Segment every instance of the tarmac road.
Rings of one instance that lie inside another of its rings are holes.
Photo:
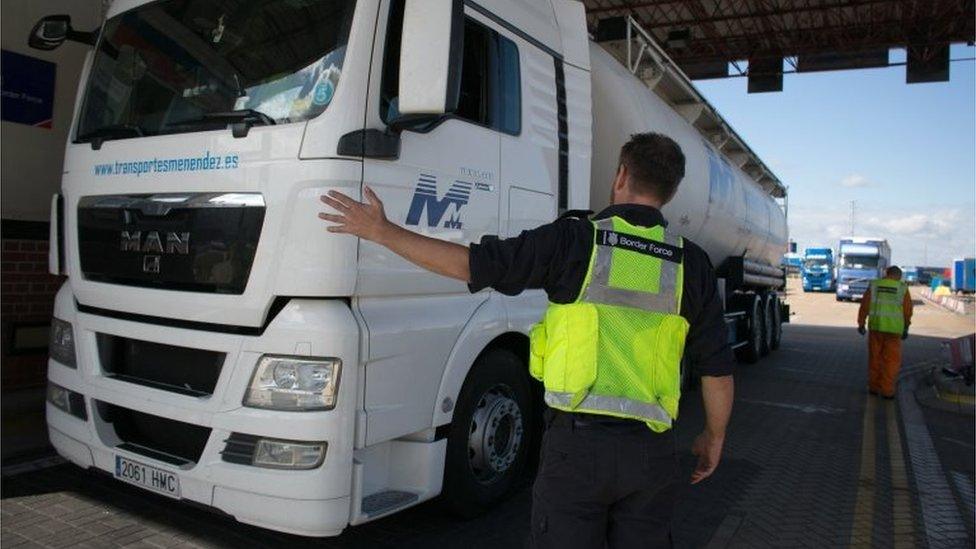
[[[919,407],[913,395],[922,373],[939,362],[941,340],[973,331],[973,317],[957,316],[919,299],[910,339],[905,343],[903,377],[896,401],[883,401],[866,395],[866,341],[854,331],[857,304],[836,302],[832,294],[789,293],[794,314],[785,330],[782,348],[755,365],[740,367],[736,375],[736,402],[723,461],[713,478],[695,487],[687,485],[675,512],[675,543],[680,547],[844,547],[848,546],[973,547],[974,447],[972,417]],[[4,547],[407,547],[520,547],[525,545],[530,499],[528,486],[484,517],[462,522],[444,513],[436,500],[343,533],[341,537],[319,540],[284,535],[236,523],[233,519],[151,494],[63,463],[37,470],[5,469],[0,506],[0,544]],[[686,394],[676,429],[686,475],[695,463],[688,450],[703,421],[699,393]]]

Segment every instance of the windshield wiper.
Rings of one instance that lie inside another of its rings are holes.
[[[77,138],[77,142],[81,142],[90,141],[93,150],[99,150],[105,140],[124,138],[139,137],[145,136],[144,130],[139,126],[128,124],[115,124],[98,128]]]
[[[250,129],[254,125],[276,125],[276,120],[267,114],[257,110],[248,108],[226,111],[205,113],[198,118],[182,121],[181,124],[202,122],[219,121],[225,121],[231,124],[232,133],[235,138],[246,137]]]

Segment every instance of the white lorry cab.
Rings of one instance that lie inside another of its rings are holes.
[[[510,235],[553,220],[562,210],[605,206],[620,146],[635,131],[657,131],[675,138],[687,156],[687,174],[675,199],[664,211],[675,231],[703,246],[716,266],[728,312],[729,341],[745,361],[754,361],[779,344],[784,274],[775,266],[787,244],[782,185],[633,20],[619,18],[600,24],[599,44],[591,41],[583,3],[566,0],[280,0],[244,3],[226,0],[116,0],[100,29],[73,29],[67,16],[44,17],[30,34],[30,45],[47,50],[71,41],[90,44],[66,151],[61,193],[52,199],[50,270],[69,277],[57,296],[52,330],[47,416],[51,443],[67,460],[157,493],[210,506],[250,524],[308,536],[329,536],[441,494],[461,514],[476,514],[520,486],[538,445],[542,390],[527,374],[528,332],[547,304],[539,290],[511,298],[489,290],[470,294],[465,285],[418,269],[377,245],[325,230],[319,197],[333,189],[358,198],[365,181],[385,202],[388,218],[417,232],[460,243]]]

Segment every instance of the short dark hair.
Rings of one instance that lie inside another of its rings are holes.
[[[626,167],[632,183],[638,192],[650,194],[667,202],[673,197],[685,173],[685,157],[679,145],[672,139],[662,134],[649,132],[633,134],[621,149],[619,163]]]
[[[886,276],[896,276],[900,279],[902,276],[902,270],[897,266],[889,266],[886,270]]]

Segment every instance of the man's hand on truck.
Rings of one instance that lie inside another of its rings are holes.
[[[405,229],[389,221],[386,216],[382,202],[369,186],[364,186],[363,192],[366,202],[361,203],[338,191],[332,191],[320,197],[321,201],[340,213],[336,214],[319,213],[318,218],[337,224],[326,227],[329,232],[353,235],[380,244],[409,261],[427,270],[465,282],[470,282],[469,249],[465,246],[424,236]]]

